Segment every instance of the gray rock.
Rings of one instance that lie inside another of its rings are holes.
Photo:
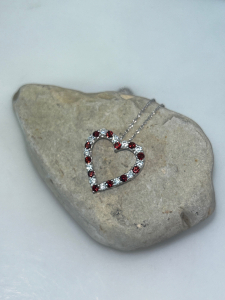
[[[132,181],[117,188],[98,193],[92,194],[88,179],[84,161],[84,144],[88,136],[96,129],[105,128],[113,130],[117,134],[123,133],[132,120],[148,100],[144,98],[118,92],[108,92],[89,94],[53,86],[35,85],[23,85],[14,96],[13,105],[23,131],[30,155],[35,166],[46,183],[65,208],[88,234],[98,242],[116,249],[125,250],[131,250],[152,245],[168,238],[197,224],[211,215],[215,207],[214,191],[212,181],[213,154],[211,144],[199,126],[189,118],[164,108],[160,109],[135,139],[136,143],[143,146],[146,156],[145,166],[142,172]],[[127,171],[132,165],[135,157],[128,150],[115,154],[112,148],[112,144],[104,140],[96,144],[93,151],[95,169],[99,180],[113,178]],[[154,103],[148,108],[138,124],[142,122],[158,104]],[[126,138],[131,137],[131,131]]]

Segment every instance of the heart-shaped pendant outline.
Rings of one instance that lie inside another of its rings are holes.
[[[107,190],[113,187],[117,187],[134,179],[140,172],[143,169],[145,161],[145,156],[142,147],[133,142],[121,141],[120,138],[111,131],[106,129],[100,129],[93,132],[93,134],[89,136],[85,144],[85,148],[84,152],[86,167],[88,174],[89,182],[91,186],[93,194],[94,193]],[[102,139],[107,139],[112,143],[114,147],[114,151],[117,153],[124,150],[128,150],[132,152],[136,157],[136,161],[133,167],[127,172],[118,177],[103,182],[98,184],[92,161],[92,151],[94,146],[97,141]]]

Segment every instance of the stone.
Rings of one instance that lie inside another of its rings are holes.
[[[84,157],[84,146],[88,152],[93,138],[93,132],[102,128],[109,128],[120,137],[149,99],[121,92],[86,93],[54,86],[29,84],[22,86],[13,98],[13,106],[22,129],[30,156],[40,175],[60,202],[82,228],[94,239],[104,245],[117,249],[127,251],[147,247],[171,237],[197,224],[211,215],[215,207],[214,191],[212,182],[213,152],[210,142],[200,127],[190,119],[166,108],[161,108],[136,137],[133,141],[143,148],[145,155],[145,166],[137,177],[120,186],[120,174],[125,175],[134,164],[135,156],[129,151],[123,149],[123,143],[120,151],[115,154],[113,143],[106,140],[101,140],[94,146],[92,155],[95,173],[100,182],[104,182],[109,179],[114,178],[112,188],[99,192],[97,185],[90,186],[87,171],[93,170],[92,164],[85,164]],[[152,103],[125,138],[129,139],[138,127],[158,104]],[[107,131],[100,129],[100,135],[105,136]],[[100,189],[106,188],[103,183]],[[90,143],[86,143],[88,135]],[[137,165],[141,167],[141,159]]]
[[[132,170],[134,171],[132,172],[136,174],[137,172],[138,174],[140,170],[138,166],[134,166]]]
[[[136,145],[134,142],[130,142],[128,145],[128,147],[131,149],[133,149],[137,146]]]
[[[88,156],[85,158],[85,162],[89,164],[91,162],[91,158],[92,157]]]
[[[126,182],[127,180],[127,176],[128,175],[124,174],[120,176],[120,180],[123,182]]]
[[[113,136],[113,132],[112,131],[108,131],[106,134],[107,137],[110,138]]]
[[[93,171],[88,171],[88,175],[89,177],[93,177],[95,174],[95,172]]]
[[[92,188],[93,192],[98,192],[99,188],[97,185],[93,185]]]
[[[112,180],[108,180],[106,183],[109,188],[113,187],[113,181]]]
[[[118,150],[121,148],[121,143],[120,142],[116,142],[114,145],[114,148]]]
[[[98,137],[99,136],[99,132],[98,131],[94,131],[93,134],[94,137]]]
[[[91,143],[90,142],[86,142],[85,147],[86,149],[90,149],[91,147]]]
[[[145,156],[144,153],[140,152],[137,154],[137,156],[139,160],[143,160]]]

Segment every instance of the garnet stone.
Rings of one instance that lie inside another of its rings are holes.
[[[106,182],[109,189],[110,188],[113,186],[113,181],[111,180],[109,180]]]
[[[127,177],[124,173],[124,175],[122,175],[121,174],[120,179],[122,182],[126,182],[127,181]]]
[[[85,158],[85,162],[89,164],[91,162],[91,158],[92,157],[88,156],[86,157]]]
[[[134,166],[132,170],[134,174],[135,172],[135,174],[139,173],[140,169],[138,166]]]
[[[85,147],[86,149],[90,149],[91,147],[91,143],[90,142],[86,142]]]
[[[136,145],[134,142],[130,142],[128,145],[128,147],[131,149],[133,149],[137,146]]]
[[[109,139],[110,138],[113,136],[113,131],[107,131],[106,135]]]
[[[137,154],[137,156],[139,160],[143,160],[145,156],[144,153],[140,152]]]
[[[118,150],[121,148],[121,143],[120,142],[116,142],[114,145],[114,148]]]
[[[99,188],[97,185],[93,185],[92,188],[93,193],[94,192],[98,192]]]
[[[88,174],[89,177],[93,177],[95,174],[95,172],[93,171],[89,171]]]
[[[93,134],[94,137],[98,137],[99,136],[99,132],[98,131],[94,131]]]

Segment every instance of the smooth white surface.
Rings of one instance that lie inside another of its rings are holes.
[[[225,300],[225,207],[224,203],[225,191],[225,141],[224,137],[225,123],[225,1],[219,0],[129,0],[69,0],[65,1],[47,0],[0,0],[0,299],[65,300],[159,300],[200,300]],[[99,245],[83,232],[62,208],[38,176],[27,154],[21,132],[12,109],[11,98],[18,88],[25,83],[37,83],[58,85],[87,92],[98,92],[108,90],[116,90],[124,85],[129,87],[138,95],[155,98],[166,106],[195,120],[203,129],[212,143],[215,156],[214,181],[217,205],[216,212],[205,222],[166,242],[143,251],[123,253]]]

